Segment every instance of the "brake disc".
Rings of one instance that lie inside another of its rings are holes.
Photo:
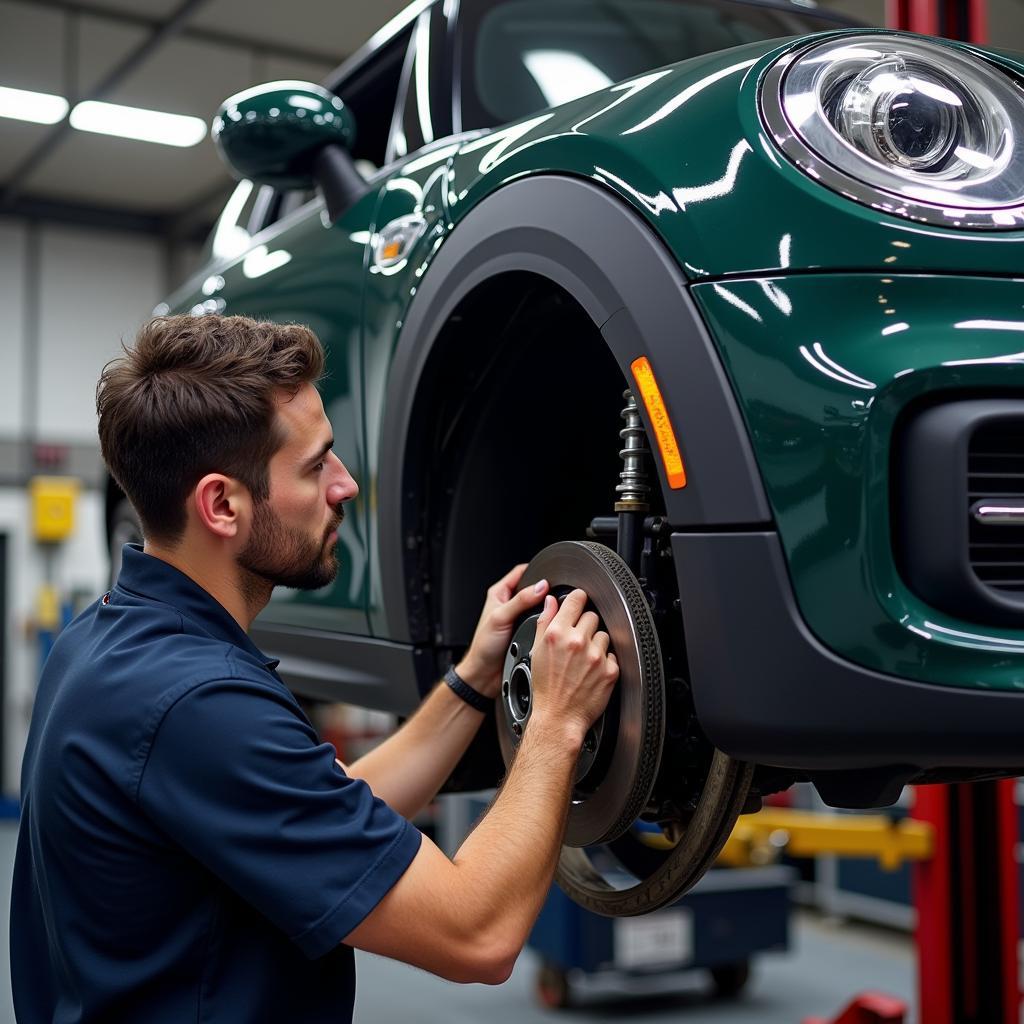
[[[651,828],[638,820],[650,800],[658,774],[665,734],[665,705],[661,648],[651,612],[640,584],[615,552],[600,544],[573,541],[554,544],[537,555],[522,576],[521,589],[545,578],[558,598],[577,587],[584,589],[610,638],[620,667],[619,681],[609,707],[587,737],[577,765],[565,839],[555,878],[569,897],[588,910],[608,916],[629,916],[646,913],[675,901],[701,878],[713,863],[729,835],[748,794],[754,768],[712,748],[699,797],[685,822],[672,822],[677,839],[669,849],[651,849],[642,831]],[[532,699],[529,657],[539,615],[532,615],[518,625],[504,664],[502,696],[497,708],[499,740],[506,765],[510,763],[529,718]]]
[[[640,586],[624,562],[610,549],[597,543],[568,541],[546,547],[529,564],[520,583],[521,589],[547,578],[554,596],[561,598],[576,587],[583,589],[609,638],[619,664],[619,679],[608,708],[586,737],[577,766],[564,843],[577,847],[605,843],[624,833],[637,818],[650,797],[659,766],[664,737],[664,687],[662,661],[653,619]],[[497,706],[499,741],[506,766],[510,764],[531,712],[531,654],[539,612],[527,617],[516,629],[504,664],[502,694]]]

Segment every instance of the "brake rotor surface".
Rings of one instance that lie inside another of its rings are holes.
[[[567,540],[547,547],[530,562],[520,582],[520,590],[546,578],[554,595],[560,598],[575,588],[583,588],[609,637],[619,665],[619,679],[607,710],[587,735],[577,766],[564,843],[572,848],[605,843],[623,834],[637,818],[649,800],[658,770],[664,739],[664,686],[661,654],[653,619],[640,586],[622,559],[603,544]],[[539,611],[520,622],[504,662],[502,696],[497,705],[499,743],[507,767],[510,763],[529,719],[532,699],[530,659]]]
[[[565,894],[585,908],[605,916],[629,916],[647,913],[674,902],[707,872],[725,843],[747,798],[754,768],[711,747],[699,795],[685,822],[675,822],[676,843],[654,850],[641,833],[653,827],[638,821],[651,796],[661,759],[665,733],[665,700],[661,649],[650,609],[638,581],[615,552],[599,543],[568,541],[546,547],[528,566],[520,583],[520,590],[544,578],[559,599],[577,587],[585,590],[609,637],[620,668],[619,680],[608,708],[587,737],[577,765],[565,839],[555,877]],[[508,767],[529,718],[532,701],[530,658],[538,614],[520,621],[504,664],[502,696],[497,707],[499,742]]]

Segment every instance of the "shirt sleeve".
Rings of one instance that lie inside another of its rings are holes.
[[[337,764],[333,747],[321,742],[285,688],[243,680],[208,682],[188,691],[167,710],[154,736],[138,790],[139,804],[166,834],[284,932],[311,959],[333,949],[373,909],[399,879],[419,850],[420,832],[371,793],[365,782],[349,778]]]

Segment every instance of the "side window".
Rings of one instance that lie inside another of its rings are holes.
[[[349,106],[356,122],[356,139],[352,154],[358,170],[368,180],[387,162],[389,135],[402,81],[403,67],[415,26],[411,26],[375,53],[340,82],[325,83]],[[252,224],[255,230],[266,228],[316,196],[316,190],[294,190],[273,193],[264,210],[259,224]]]
[[[251,181],[243,180],[236,186],[224,207],[205,245],[201,262],[205,263],[211,260],[229,259],[241,254],[248,248],[253,229],[251,222],[260,191]]]
[[[439,10],[439,5],[434,5],[417,18],[403,73],[403,81],[392,134],[389,160],[399,159],[429,143],[450,133],[452,129],[450,121],[450,100],[445,102],[446,84],[443,64],[445,21]]]

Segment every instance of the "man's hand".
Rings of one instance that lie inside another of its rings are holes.
[[[610,641],[608,633],[598,629],[599,619],[595,612],[585,610],[588,599],[584,591],[576,589],[566,596],[560,608],[554,596],[548,596],[538,622],[532,656],[533,716],[566,725],[575,741],[582,743],[586,732],[605,709],[619,674],[617,659],[609,649]]]
[[[523,563],[516,566],[500,580],[488,589],[486,601],[471,644],[456,670],[460,677],[485,696],[496,697],[500,689],[502,668],[516,620],[523,614],[543,600],[548,591],[548,584],[545,579],[517,594],[515,590],[528,564]]]

